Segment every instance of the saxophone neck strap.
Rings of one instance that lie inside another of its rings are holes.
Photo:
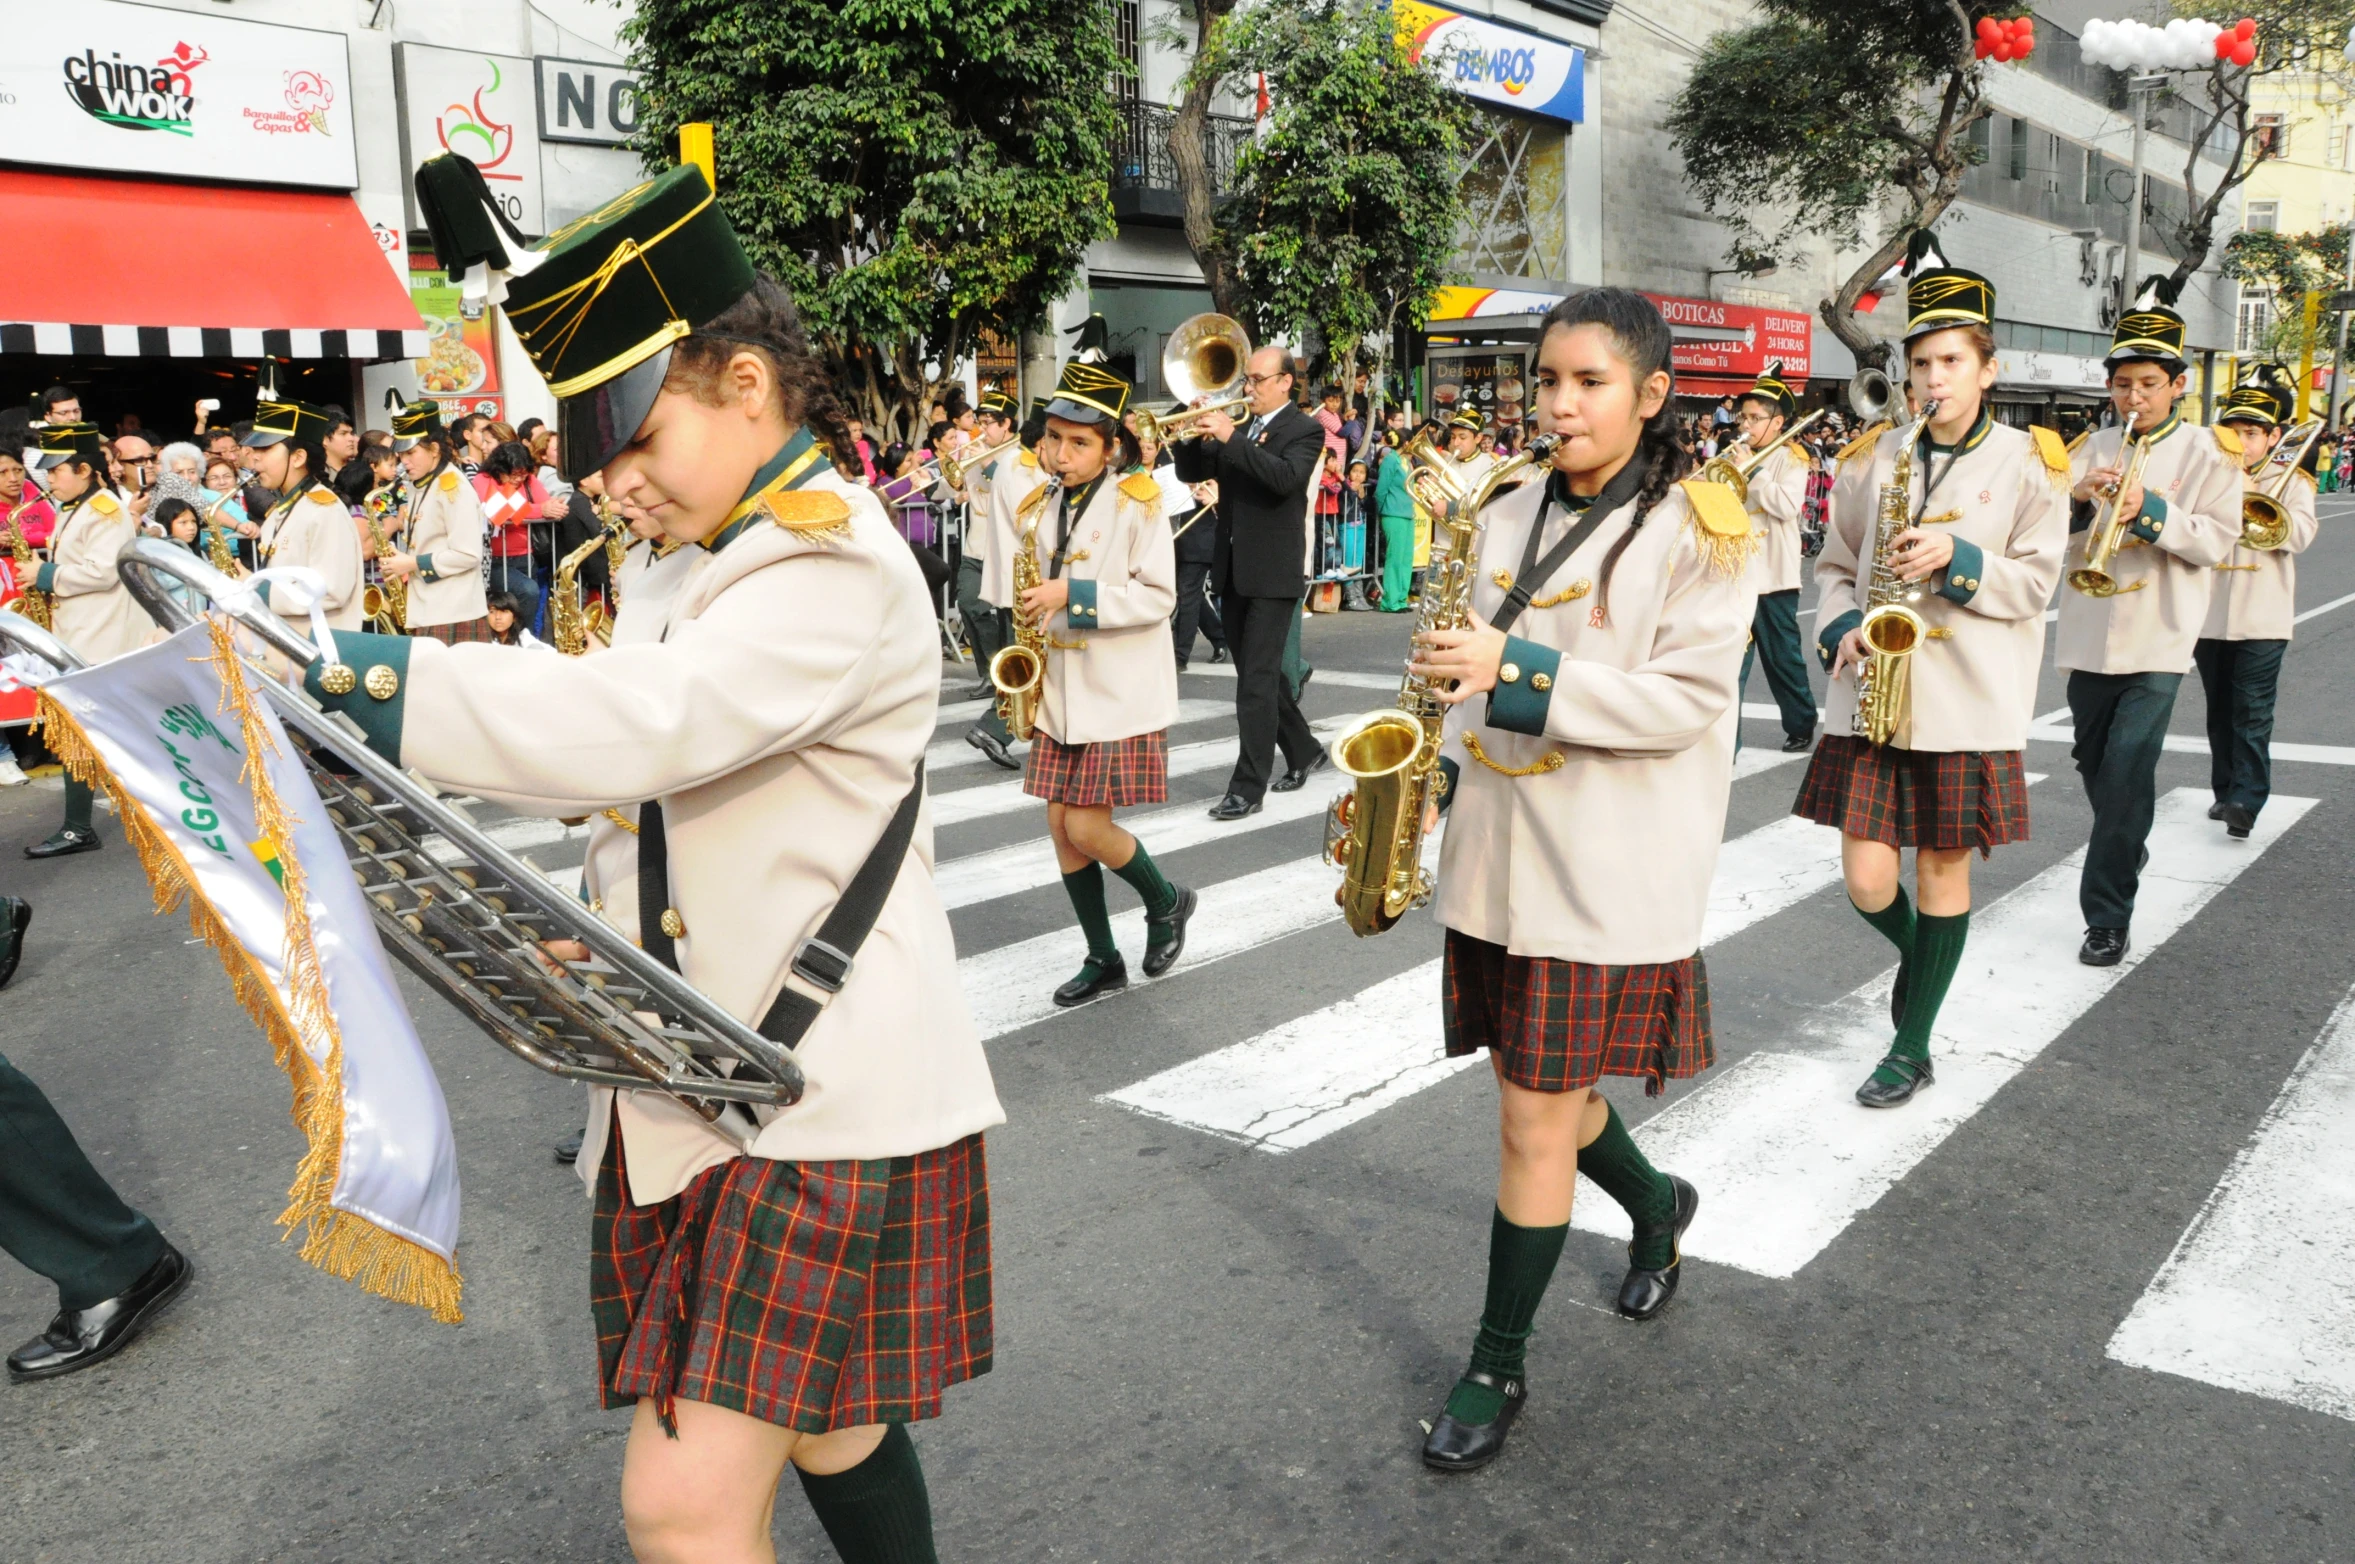
[[[924,764],[919,761],[912,783],[879,838],[815,933],[797,943],[788,965],[791,973],[830,998],[848,981],[857,953],[880,917],[910,847],[925,791]],[[676,937],[665,924],[670,906],[665,826],[660,802],[650,801],[640,807],[638,884],[641,942],[648,954],[677,971]],[[794,1048],[824,1009],[826,1000],[807,997],[789,985],[782,987],[756,1030],[782,1047]]]
[[[1544,496],[1525,542],[1519,569],[1515,572],[1514,585],[1491,618],[1491,627],[1507,633],[1565,562],[1592,536],[1602,523],[1627,505],[1640,489],[1649,470],[1647,463],[1632,459],[1613,476],[1579,519],[1552,548],[1539,553],[1545,527],[1556,497],[1558,476],[1547,475]]]

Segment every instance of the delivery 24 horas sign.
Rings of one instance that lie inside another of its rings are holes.
[[[0,139],[10,157],[51,167],[128,171],[154,175],[348,189],[358,186],[347,45],[343,34],[269,25],[197,12],[96,0],[60,5],[41,0],[0,0]]]

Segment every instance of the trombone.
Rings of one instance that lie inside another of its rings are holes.
[[[1139,409],[1133,417],[1136,437],[1162,444],[1194,435],[1193,423],[1215,411],[1233,418],[1248,410],[1248,399],[1243,390],[1247,361],[1254,347],[1241,323],[1214,311],[1187,318],[1170,336],[1161,360],[1162,379],[1169,395],[1182,403],[1209,397],[1208,405],[1163,415]]]
[[[2325,426],[2319,418],[2289,431],[2267,464],[2281,466],[2279,477],[2244,496],[2241,546],[2265,552],[2279,548],[2287,541],[2292,520],[2284,498],[2295,473],[2301,469]],[[2302,430],[2303,438],[2285,462],[2280,453]]]
[[[1701,481],[1721,483],[1730,488],[1746,502],[1748,483],[1774,451],[1795,439],[1815,423],[1827,416],[1828,409],[1818,408],[1788,427],[1781,435],[1760,449],[1737,459],[1728,453],[1712,457],[1695,476]]]

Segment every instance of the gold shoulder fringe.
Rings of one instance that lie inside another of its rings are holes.
[[[1158,500],[1161,491],[1158,482],[1148,473],[1132,473],[1122,478],[1119,485],[1120,491],[1131,500],[1142,505],[1149,505]]]
[[[1869,452],[1881,436],[1894,426],[1885,420],[1871,425],[1838,452],[1835,459],[1840,462],[1845,462]]]
[[[149,878],[158,915],[187,908],[191,928],[219,957],[242,1007],[262,1030],[293,1088],[292,1115],[308,1144],[278,1222],[288,1233],[306,1229],[301,1259],[377,1295],[424,1308],[441,1323],[461,1322],[462,1278],[453,1263],[400,1235],[330,1205],[342,1166],[343,1105],[341,1044],[308,918],[303,872],[291,849],[291,822],[258,756],[271,744],[225,630],[215,624],[212,663],[222,678],[222,710],[238,716],[259,827],[280,862],[286,902],[284,964],[292,1010],[204,895],[184,857],[107,768],[84,731],[49,695],[38,696],[38,723],[51,750],[74,778],[105,793],[114,804],[119,824]],[[323,1057],[314,1057],[303,1037],[310,1029],[326,1039]]]
[[[1026,518],[1045,506],[1050,492],[1050,487],[1044,483],[1030,490],[1017,505],[1016,519]]]
[[[305,492],[307,499],[314,503],[332,504],[337,502],[337,495],[323,488],[314,487]]]
[[[828,489],[799,489],[782,491],[763,497],[761,505],[773,523],[797,534],[846,533],[852,510],[840,492]]]
[[[2239,433],[2228,426],[2221,423],[2211,427],[2217,446],[2226,453],[2237,458],[2242,456],[2244,451],[2243,442]]]
[[[1034,450],[1026,449],[1020,452],[1019,461],[1023,467],[1035,469],[1039,466],[1037,455]]]
[[[1710,569],[1729,579],[1745,571],[1764,534],[1752,532],[1746,508],[1738,495],[1724,484],[1689,478],[1678,485],[1692,511],[1695,540]]]
[[[460,480],[460,475],[456,468],[445,468],[439,480],[439,486],[445,494],[456,494]]]
[[[2070,453],[2055,431],[2045,426],[2032,426],[2029,431],[2037,453],[2053,482],[2062,487],[2067,486],[2071,466]]]

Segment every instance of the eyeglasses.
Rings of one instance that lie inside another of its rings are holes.
[[[1245,384],[1255,387],[1276,381],[1291,378],[1289,372],[1278,371],[1264,374],[1247,372],[1244,377]]]

